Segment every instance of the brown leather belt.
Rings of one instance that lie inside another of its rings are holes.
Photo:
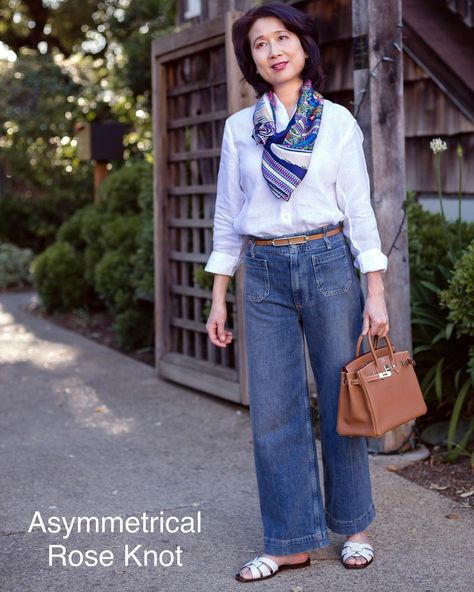
[[[317,233],[319,234],[309,235],[303,234],[295,236],[287,237],[280,237],[272,239],[255,239],[254,242],[257,245],[263,245],[284,246],[290,244],[299,244],[304,243],[310,240],[320,239],[324,237],[324,233]],[[343,231],[343,226],[339,224],[338,228],[327,231],[326,235],[331,236]],[[281,241],[287,241],[285,242],[279,242]]]

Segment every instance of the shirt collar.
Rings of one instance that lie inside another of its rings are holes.
[[[289,122],[291,118],[294,114],[296,110],[297,105],[296,104],[290,117],[289,117],[286,109],[282,102],[279,99],[275,93],[276,107],[275,113],[276,119],[275,123],[277,132],[281,131],[287,127]],[[272,108],[269,100],[265,92],[264,96],[270,115],[272,112]]]

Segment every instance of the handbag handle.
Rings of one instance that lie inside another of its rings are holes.
[[[373,356],[376,366],[379,372],[381,372],[380,364],[379,359],[376,354],[375,348],[379,345],[379,336],[375,334],[375,347],[371,337],[370,330],[366,335],[367,335],[371,352]],[[392,365],[395,365],[394,353],[394,349],[392,344],[387,334],[386,336],[380,338],[380,339],[384,339],[389,349],[390,355],[390,360]],[[356,349],[356,353],[355,357],[358,357],[360,355],[360,351],[364,336],[362,333],[358,339]]]

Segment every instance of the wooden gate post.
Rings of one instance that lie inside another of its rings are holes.
[[[406,194],[405,173],[402,30],[401,0],[387,0],[383,3],[372,0],[352,0],[355,111],[355,115],[364,134],[364,146],[371,183],[371,195],[380,233],[383,252],[389,256],[388,268],[384,278],[385,293],[390,325],[389,333],[398,350],[406,349],[411,352],[412,345],[407,227],[402,206]],[[399,449],[410,436],[415,421],[411,421],[389,432],[383,438],[368,438],[369,450],[373,452],[392,452]],[[366,294],[367,287],[365,281],[363,288]]]

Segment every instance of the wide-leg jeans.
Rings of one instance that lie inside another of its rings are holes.
[[[324,232],[324,237],[297,244],[281,246],[255,244],[255,238],[249,235],[244,258],[244,316],[248,370],[249,404],[253,438],[253,447],[264,539],[264,552],[274,555],[286,555],[329,546],[328,528],[337,533],[348,535],[363,531],[376,516],[372,495],[366,437],[338,436],[336,426],[341,367],[354,357],[357,340],[362,328],[364,296],[354,269],[352,256],[343,232],[328,237],[327,232],[338,225],[327,225],[304,233],[309,235]],[[310,403],[304,347],[305,336],[317,390],[324,485],[324,503],[321,490],[314,429]],[[301,233],[283,235],[295,236]]]

